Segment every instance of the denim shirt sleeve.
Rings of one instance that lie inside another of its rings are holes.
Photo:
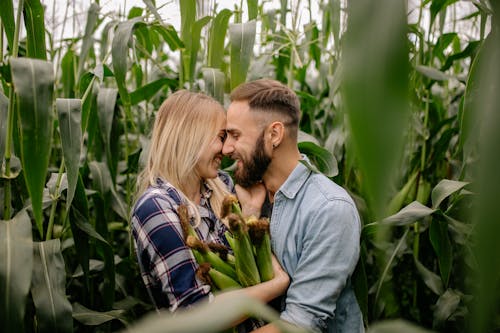
[[[343,198],[330,198],[316,203],[306,208],[309,215],[307,220],[302,221],[303,235],[301,248],[296,268],[291,274],[292,281],[286,294],[286,308],[281,314],[281,318],[297,325],[319,331],[326,331],[328,322],[334,317],[337,299],[347,283],[356,265],[359,255],[360,222],[356,209],[352,203]]]

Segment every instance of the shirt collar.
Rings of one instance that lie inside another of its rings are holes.
[[[311,173],[311,169],[306,166],[311,163],[306,155],[302,155],[301,154],[302,158],[289,176],[284,183],[283,183],[278,191],[284,193],[282,194],[292,200],[306,181]]]

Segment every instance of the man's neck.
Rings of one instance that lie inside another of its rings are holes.
[[[294,150],[287,153],[284,151],[275,153],[266,173],[264,174],[263,179],[265,185],[268,191],[270,201],[273,202],[274,200],[274,194],[278,191],[281,186],[287,179],[299,162],[301,158],[300,152],[298,150]]]

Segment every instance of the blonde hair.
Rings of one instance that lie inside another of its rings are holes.
[[[166,180],[178,190],[190,209],[191,214],[194,214],[197,226],[201,220],[197,206],[185,194],[187,185],[199,179],[195,167],[202,153],[217,135],[220,129],[218,125],[225,114],[223,107],[214,99],[201,93],[196,93],[185,90],[179,90],[167,98],[162,104],[157,112],[151,136],[151,140],[145,167],[138,178],[138,185],[137,198],[150,186],[154,186],[158,177]],[[212,191],[210,202],[216,216],[220,218],[220,210],[224,196],[229,193],[227,186],[217,177],[205,180]]]

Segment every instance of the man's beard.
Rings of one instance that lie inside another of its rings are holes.
[[[271,161],[271,157],[267,155],[264,149],[264,131],[256,143],[253,154],[251,156],[250,161],[245,161],[241,158],[241,169],[237,168],[234,173],[235,182],[243,187],[249,187],[261,181]]]

